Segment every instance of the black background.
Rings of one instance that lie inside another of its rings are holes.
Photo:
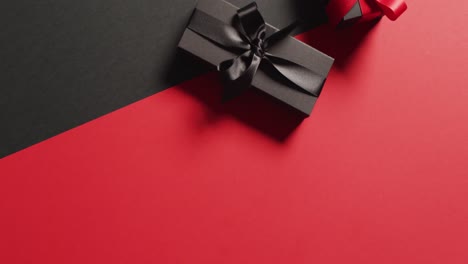
[[[27,0],[3,1],[0,14],[0,158],[8,155],[105,114],[203,73],[206,69],[192,62],[191,58],[177,51],[177,43],[195,5],[196,0],[45,0],[39,1]],[[299,18],[306,24],[301,31],[325,21],[325,16],[321,4],[322,0],[258,0],[258,5],[268,23],[280,28]],[[250,0],[230,0],[239,7],[250,2]]]

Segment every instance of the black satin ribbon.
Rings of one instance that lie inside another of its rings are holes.
[[[284,77],[294,86],[304,93],[318,97],[321,91],[325,78],[304,66],[298,64],[287,59],[275,55],[268,52],[271,47],[288,37],[297,24],[294,23],[274,33],[267,37],[265,21],[258,10],[256,3],[251,3],[244,7],[239,9],[233,24],[234,26],[229,25],[211,16],[200,10],[195,10],[188,28],[203,37],[227,50],[240,55],[235,58],[221,62],[218,66],[218,70],[226,81],[227,88],[224,94],[224,99],[227,100],[236,96],[251,85],[257,71],[262,63],[269,64],[278,73]]]

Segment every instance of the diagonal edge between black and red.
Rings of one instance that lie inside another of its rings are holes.
[[[78,2],[70,0],[55,0],[39,1],[23,0],[5,2],[0,12],[0,24],[2,28],[0,38],[0,158],[6,156],[168,88],[205,72],[207,68],[193,62],[191,57],[177,51],[177,44],[197,0],[148,1],[83,0]],[[325,17],[321,9],[317,8],[323,1],[281,0],[270,1],[260,0],[258,4],[263,14],[271,25],[281,27],[298,18],[308,22],[302,31],[324,21]],[[251,1],[245,0],[230,0],[234,4],[240,6]]]

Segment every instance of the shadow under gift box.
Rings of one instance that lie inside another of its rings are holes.
[[[275,98],[308,116],[311,112],[316,102],[317,98],[298,89],[283,79],[278,73],[266,72],[264,67],[260,67],[255,76],[252,83],[252,88],[259,90]],[[268,52],[275,55],[289,60],[305,67],[326,78],[332,66],[334,59],[292,37],[287,37],[269,49]],[[180,48],[205,61],[215,67],[222,62],[236,57],[240,55],[231,52],[217,45],[211,41],[187,28],[184,33],[179,43]],[[227,2],[218,0],[200,0],[195,8],[227,24],[232,25],[238,9],[239,8]],[[278,30],[267,23],[267,36]]]

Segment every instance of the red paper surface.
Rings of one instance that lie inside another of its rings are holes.
[[[466,29],[468,4],[463,1],[447,1],[421,0],[411,2],[411,9],[395,23],[385,20],[373,27],[337,31],[321,28],[299,37],[337,57],[337,63],[311,116],[285,137],[294,122],[280,105],[267,100],[261,95],[250,93],[227,105],[218,103],[221,88],[214,74],[206,75],[160,93],[15,154],[0,160],[0,263],[354,263],[358,264],[437,263],[464,264],[468,262],[468,123],[468,95],[466,70],[468,33]]]

